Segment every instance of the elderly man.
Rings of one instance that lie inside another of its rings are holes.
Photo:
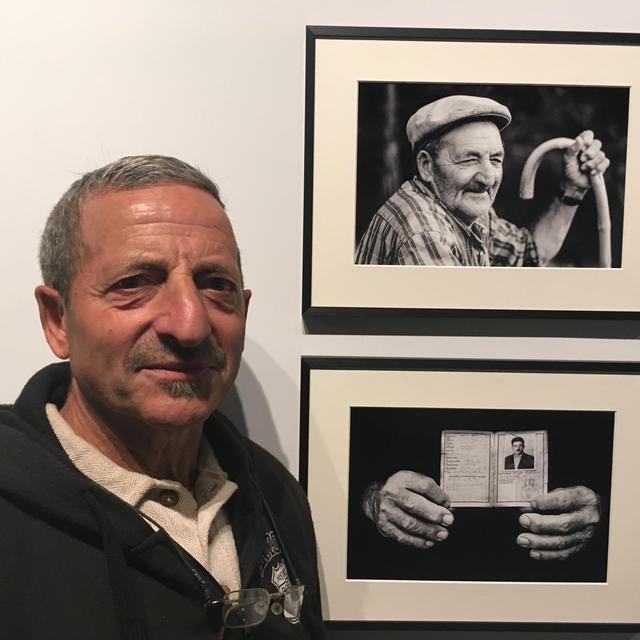
[[[160,156],[127,157],[77,179],[53,209],[42,237],[40,256],[44,284],[35,288],[40,317],[48,344],[57,357],[69,361],[43,368],[28,382],[15,404],[0,411],[0,498],[2,586],[0,592],[3,636],[15,638],[168,639],[255,638],[323,638],[313,529],[306,499],[297,482],[271,455],[242,436],[216,411],[235,379],[241,359],[250,291],[244,288],[235,237],[215,184],[199,171],[177,159]]]
[[[590,187],[589,176],[606,170],[609,162],[591,131],[582,132],[564,154],[564,176],[552,204],[527,228],[520,228],[497,215],[492,207],[502,179],[504,154],[500,131],[510,123],[511,115],[507,107],[491,99],[455,94],[425,105],[410,117],[406,129],[416,161],[417,175],[402,185],[375,214],[356,250],[356,264],[442,265],[449,266],[544,266],[555,257],[562,245],[579,204]]]

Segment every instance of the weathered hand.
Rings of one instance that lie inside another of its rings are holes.
[[[454,517],[448,509],[449,497],[430,477],[411,471],[399,471],[387,479],[385,483],[375,483],[369,486],[365,492],[362,503],[365,515],[372,520],[382,535],[403,544],[419,548],[430,548],[438,541],[444,540],[449,536],[447,528],[453,523]]]
[[[593,536],[600,519],[600,497],[590,489],[583,486],[557,489],[546,494],[542,494],[531,501],[531,511],[523,514],[519,517],[519,524],[528,531],[520,534],[517,539],[517,544],[530,549],[529,557],[536,560],[566,560],[583,550]]]
[[[601,140],[595,139],[593,131],[585,130],[576,137],[574,144],[566,149],[563,160],[564,168],[564,182],[562,186],[565,195],[581,199],[590,187],[589,176],[605,172],[610,163],[602,149]]]

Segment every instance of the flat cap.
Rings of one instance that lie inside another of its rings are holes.
[[[409,118],[406,128],[407,136],[414,151],[422,143],[437,136],[454,127],[469,121],[487,119],[493,121],[500,130],[507,126],[511,121],[511,114],[507,107],[489,98],[483,97],[463,95],[452,95],[440,99],[423,106]]]

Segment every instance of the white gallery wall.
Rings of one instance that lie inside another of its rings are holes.
[[[296,474],[298,470],[300,407],[300,359],[302,355],[422,357],[442,358],[640,361],[640,340],[631,332],[609,327],[606,337],[559,337],[530,323],[524,337],[511,330],[475,331],[473,326],[461,327],[461,337],[443,327],[421,336],[372,336],[308,335],[301,317],[303,222],[305,71],[305,25],[627,32],[640,33],[640,3],[635,0],[538,0],[529,3],[516,0],[169,0],[0,0],[0,319],[0,403],[11,403],[31,374],[54,359],[43,338],[32,291],[39,281],[37,254],[39,236],[49,210],[69,184],[81,174],[125,155],[156,153],[177,156],[203,169],[219,184],[241,248],[246,283],[252,290],[244,361],[234,390],[225,408],[243,430],[274,453]],[[331,638],[389,638],[383,629],[360,635],[335,629]],[[577,640],[585,634],[527,633],[526,638]],[[508,631],[473,633],[474,638],[512,638]],[[433,637],[459,640],[471,636],[466,632],[446,631]],[[627,640],[631,635],[596,635],[592,639]],[[421,631],[406,631],[402,638],[423,638]],[[470,76],[482,61],[467,59]]]
[[[246,284],[255,291],[250,310],[244,363],[228,410],[253,437],[275,453],[296,474],[298,465],[300,355],[359,355],[461,358],[640,360],[640,343],[632,337],[599,339],[594,338],[451,336],[332,336],[306,335],[301,317],[305,68],[305,24],[328,25],[640,32],[640,4],[630,0],[517,2],[513,0],[457,1],[412,0],[322,1],[111,0],[107,2],[4,0],[0,5],[0,256],[2,323],[0,334],[0,402],[12,402],[28,376],[53,359],[43,339],[32,292],[39,279],[36,257],[38,240],[48,210],[77,175],[124,155],[150,153],[172,154],[201,167],[219,183],[242,250]],[[470,73],[480,61],[469,59]]]

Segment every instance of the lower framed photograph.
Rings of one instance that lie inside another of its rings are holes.
[[[329,623],[437,625],[564,625],[640,629],[637,594],[640,590],[640,513],[636,506],[640,475],[638,456],[640,449],[640,365],[633,363],[388,359],[304,357],[302,363],[300,478],[308,493],[317,534],[325,617]]]

